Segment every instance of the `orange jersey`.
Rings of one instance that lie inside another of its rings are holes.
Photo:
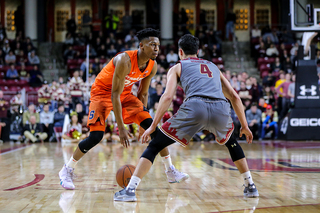
[[[91,101],[96,100],[101,100],[101,98],[111,98],[112,83],[115,67],[113,62],[114,58],[101,70],[101,71],[96,78],[94,83],[91,89]],[[138,60],[137,56],[138,50],[132,51],[124,51],[129,55],[131,62],[131,69],[129,74],[125,78],[125,82],[124,89],[120,97],[122,100],[126,96],[131,93],[132,87],[135,83],[150,75],[152,71],[154,65],[154,61],[150,59],[147,66],[144,71],[140,71],[138,64]]]

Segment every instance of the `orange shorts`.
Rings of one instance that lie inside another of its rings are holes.
[[[121,96],[122,114],[123,120],[125,124],[135,123],[139,125],[144,120],[151,117],[148,111],[144,107],[143,103],[135,96],[133,94],[129,94],[123,98]],[[105,122],[113,107],[111,99],[102,98],[102,101],[93,100],[90,104],[89,108],[88,123],[89,128],[90,126],[90,131],[105,131]]]

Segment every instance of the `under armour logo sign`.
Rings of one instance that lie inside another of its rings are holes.
[[[318,93],[316,92],[317,86],[313,85],[312,85],[310,89],[305,87],[307,86],[306,85],[302,85],[301,87],[300,85],[300,95],[304,95],[305,96],[307,92],[311,93],[312,96],[316,95]]]
[[[231,145],[232,148],[236,146],[235,142],[233,145]]]

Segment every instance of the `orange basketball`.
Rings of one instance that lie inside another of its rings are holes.
[[[124,188],[128,185],[132,175],[133,175],[135,168],[135,166],[131,165],[125,165],[118,169],[118,170],[116,174],[116,178],[117,182],[120,187]]]

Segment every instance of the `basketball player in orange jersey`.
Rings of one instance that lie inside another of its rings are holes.
[[[105,128],[105,122],[111,110],[113,109],[118,126],[120,141],[124,147],[130,146],[129,139],[131,135],[123,124],[137,123],[143,129],[149,128],[152,123],[152,119],[145,107],[147,105],[148,91],[152,77],[157,73],[157,64],[155,60],[158,54],[160,42],[159,41],[159,31],[149,28],[140,31],[136,34],[139,40],[139,49],[134,51],[127,51],[117,54],[102,70],[96,78],[91,90],[91,96],[89,109],[88,124],[90,127],[90,133],[89,137],[80,142],[69,162],[65,164],[59,173],[60,181],[61,186],[66,189],[74,189],[73,178],[74,168],[83,155],[100,142],[103,137]],[[189,177],[187,174],[177,171],[173,165],[167,148],[159,152],[165,165],[168,182],[172,183],[184,181]],[[137,97],[131,93],[132,85],[141,80]],[[157,131],[150,137],[156,137]]]

